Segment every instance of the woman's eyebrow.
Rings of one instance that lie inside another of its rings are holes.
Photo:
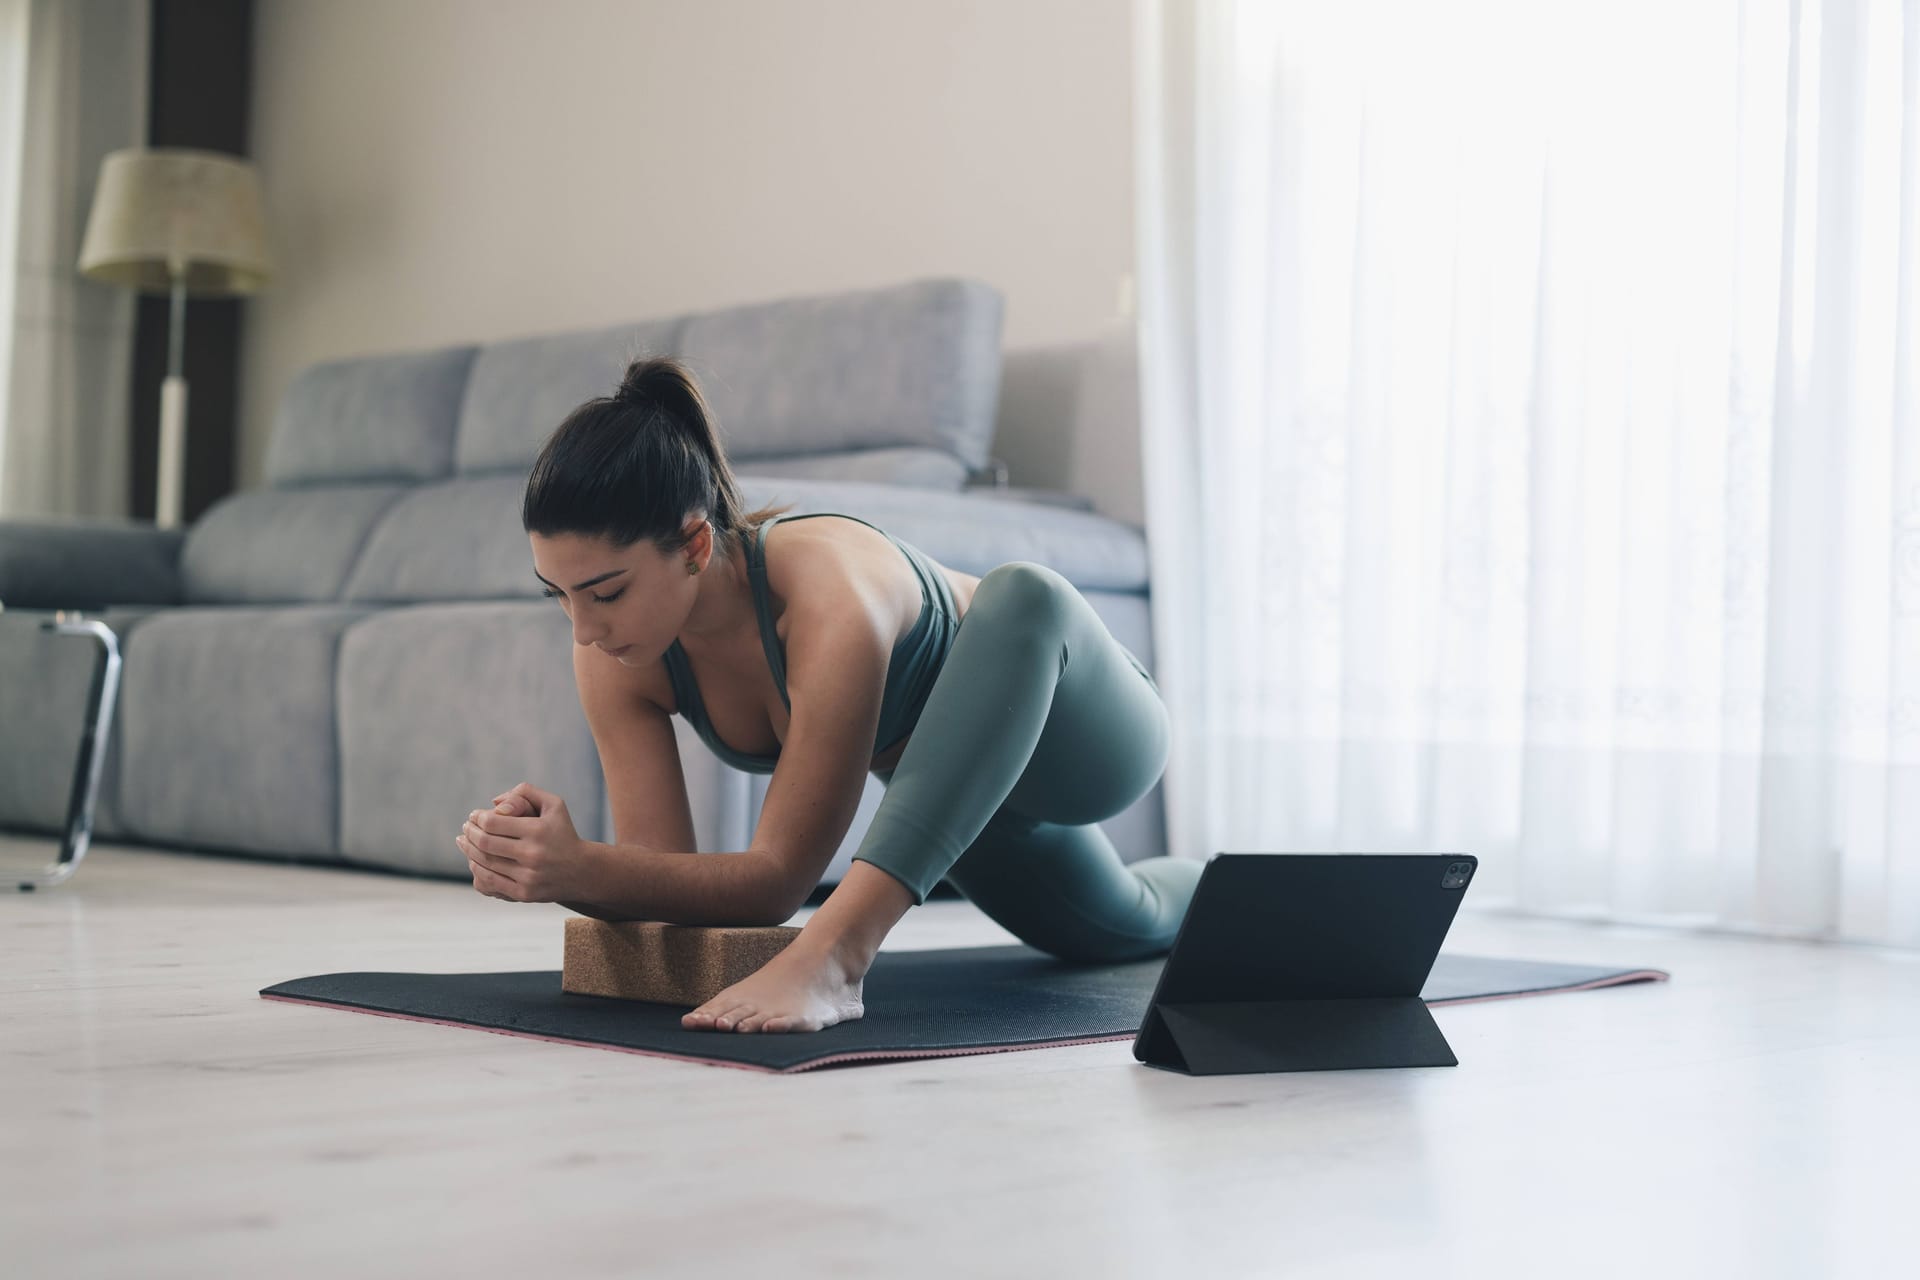
[[[577,584],[572,589],[576,591],[582,590],[627,572],[627,569],[617,569]],[[550,588],[556,585],[546,579],[535,570],[535,577]]]

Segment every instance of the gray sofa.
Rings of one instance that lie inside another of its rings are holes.
[[[1137,528],[1018,489],[969,487],[988,464],[1000,375],[1001,296],[980,282],[939,279],[492,343],[325,362],[302,371],[285,390],[272,430],[265,487],[228,496],[182,533],[129,524],[0,523],[0,830],[55,835],[62,827],[91,661],[88,645],[41,629],[48,610],[84,608],[119,635],[125,662],[95,827],[96,838],[468,878],[453,838],[466,811],[522,779],[561,793],[587,839],[611,839],[605,784],[572,684],[569,628],[559,608],[540,597],[517,507],[525,476],[544,437],[580,400],[610,392],[632,356],[678,354],[703,382],[750,507],[775,502],[860,515],[969,574],[1017,559],[1049,564],[1076,584],[1126,645],[1151,669],[1145,538]],[[769,778],[733,771],[675,719],[700,851],[748,848]],[[1128,859],[1164,853],[1160,790],[1102,826]],[[871,777],[859,813],[822,883],[839,880],[884,791]]]

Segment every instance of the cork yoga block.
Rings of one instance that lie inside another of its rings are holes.
[[[647,921],[607,922],[590,918],[566,919],[562,982],[564,992],[696,1007],[756,971],[791,943],[802,931],[797,927],[694,927]]]

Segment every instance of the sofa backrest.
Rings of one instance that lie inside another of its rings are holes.
[[[308,602],[352,598],[392,598],[431,578],[436,596],[486,598],[530,578],[523,563],[495,564],[501,546],[526,554],[518,523],[517,490],[544,440],[578,403],[614,391],[628,362],[641,355],[674,355],[686,361],[707,397],[730,460],[740,474],[850,479],[958,492],[989,456],[999,389],[1002,298],[993,286],[963,279],[932,279],[884,288],[742,306],[581,331],[323,362],[296,375],[280,402],[267,455],[267,488],[231,495],[194,524],[182,552],[182,588],[188,602]]]
[[[478,347],[463,345],[431,351],[346,359],[313,364],[295,376],[280,401],[266,459],[266,477],[270,486],[283,487],[346,482],[417,482],[441,478],[451,473],[461,404]]]
[[[739,469],[772,474],[787,460],[822,464],[881,451],[904,465],[920,461],[926,486],[961,490],[969,470],[985,466],[992,437],[1000,371],[1001,298],[989,285],[963,280],[928,280],[890,288],[788,300],[692,314],[668,320],[537,337],[485,346],[475,360],[461,411],[455,462],[458,472],[526,471],[552,429],[583,400],[613,393],[629,361],[643,355],[676,355],[688,364],[714,412],[726,452]],[[947,465],[937,472],[924,469],[934,459]]]

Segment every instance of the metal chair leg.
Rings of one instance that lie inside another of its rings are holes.
[[[122,661],[116,636],[104,623],[61,612],[41,625],[43,631],[92,637],[100,651],[92,676],[85,724],[77,752],[64,837],[58,860],[36,879],[17,882],[21,893],[60,884],[72,875],[90,846],[94,814],[110,736]]]

